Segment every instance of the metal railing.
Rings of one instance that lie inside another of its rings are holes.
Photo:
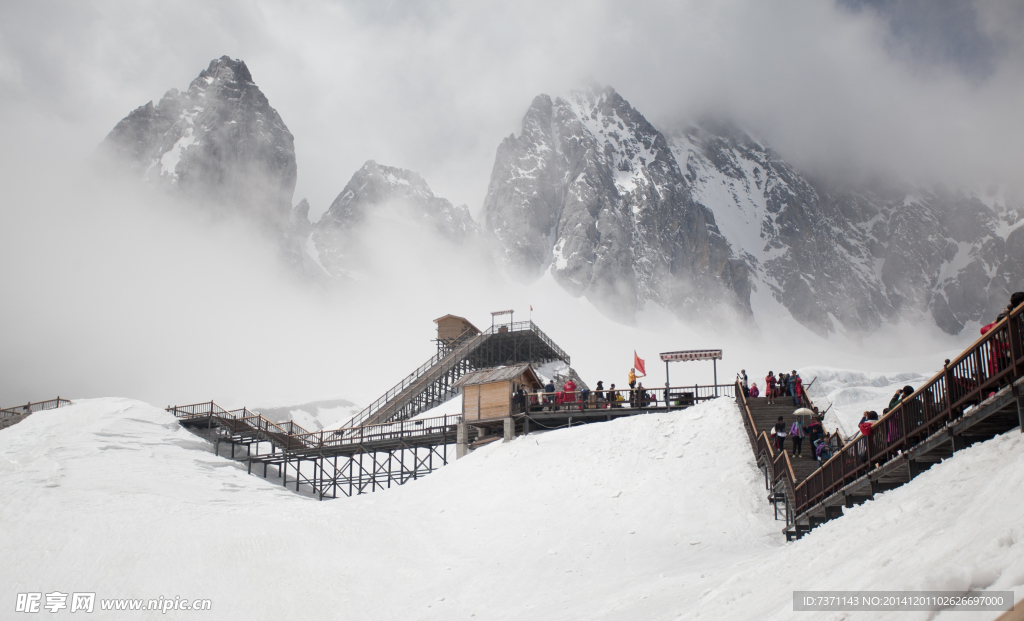
[[[1024,371],[1024,305],[1021,305],[951,362],[947,361],[940,372],[874,423],[868,437],[859,436],[844,446],[823,466],[795,488],[797,513],[801,513],[878,466],[892,459],[965,415],[970,406],[978,404],[993,393],[1017,380]]]
[[[446,433],[454,433],[455,426],[461,421],[461,415],[451,415],[421,419],[412,419],[391,423],[311,432],[290,421],[278,424],[255,412],[250,411],[245,408],[229,411],[212,401],[181,406],[170,406],[166,409],[180,419],[198,419],[209,418],[216,419],[218,424],[234,434],[252,436],[272,443],[286,451],[312,451],[386,440],[399,440]]]
[[[544,408],[584,410],[588,409],[637,408],[663,409],[687,407],[700,402],[721,397],[735,398],[735,385],[699,385],[668,387],[669,399],[665,398],[666,388],[621,389],[600,391],[600,397],[597,391],[557,391],[553,393],[542,392],[528,393],[531,412],[538,411]]]
[[[485,332],[469,336],[465,333],[453,342],[453,347],[436,354],[401,381],[345,423],[344,428],[355,428],[371,418],[409,388],[425,377],[433,369],[444,366],[444,363],[455,361],[476,347],[489,335]]]
[[[58,398],[39,402],[30,402],[25,405],[15,406],[8,408],[0,409],[0,418],[4,418],[26,414],[44,410],[53,409],[69,405],[71,405],[71,400]]]
[[[343,427],[353,429],[366,423],[406,391],[429,376],[434,371],[443,373],[448,365],[459,361],[493,335],[507,333],[531,331],[560,358],[569,361],[568,355],[531,321],[495,325],[482,332],[474,334],[469,330],[462,333],[446,350],[437,353],[388,391],[346,422]]]

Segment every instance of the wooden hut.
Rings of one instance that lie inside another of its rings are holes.
[[[467,423],[500,420],[514,414],[513,399],[516,391],[523,386],[531,393],[542,389],[543,385],[529,364],[514,365],[484,369],[469,373],[461,378],[454,386],[463,388],[463,420]]]
[[[468,331],[472,334],[479,334],[481,331],[463,317],[454,316],[449,314],[434,320],[437,325],[438,333],[437,340],[447,345],[457,339]]]

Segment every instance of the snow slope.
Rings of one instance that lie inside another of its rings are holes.
[[[1024,528],[1019,519],[1024,489],[1024,439],[1016,432],[971,448],[921,476],[910,486],[883,495],[795,543],[786,545],[764,499],[763,480],[752,459],[735,404],[725,398],[675,414],[654,414],[522,437],[509,444],[492,444],[416,483],[366,496],[321,502],[291,493],[210,452],[209,445],[180,428],[167,412],[128,399],[96,399],[37,414],[0,433],[0,559],[1,601],[12,602],[19,591],[96,591],[98,597],[213,598],[213,619],[353,619],[555,619],[790,618],[790,590],[829,588],[1021,588],[1024,583]],[[134,618],[187,618],[194,613],[172,612]],[[131,613],[96,613],[95,618],[132,618]],[[930,618],[906,613],[896,618]]]
[[[916,390],[932,377],[912,372],[892,373],[865,372],[816,366],[798,369],[805,385],[811,385],[808,394],[821,411],[826,411],[825,426],[829,431],[839,428],[845,438],[849,438],[859,433],[858,425],[865,411],[874,411],[881,415],[896,391],[909,384]]]

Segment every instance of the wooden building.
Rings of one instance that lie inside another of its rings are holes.
[[[477,370],[469,373],[461,378],[455,385],[462,388],[463,398],[463,419],[465,423],[488,421],[498,421],[513,415],[513,396],[520,387],[525,387],[529,394],[543,389],[543,385],[529,364],[514,365]]]
[[[479,334],[481,331],[464,318],[448,314],[433,321],[437,324],[438,333],[437,340],[447,345],[457,339],[468,331],[471,334]]]

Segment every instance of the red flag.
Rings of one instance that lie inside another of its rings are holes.
[[[634,367],[642,376],[646,376],[644,360],[640,359],[634,350]]]
[[[533,309],[532,306],[533,305],[530,305],[530,309],[531,313]]]

